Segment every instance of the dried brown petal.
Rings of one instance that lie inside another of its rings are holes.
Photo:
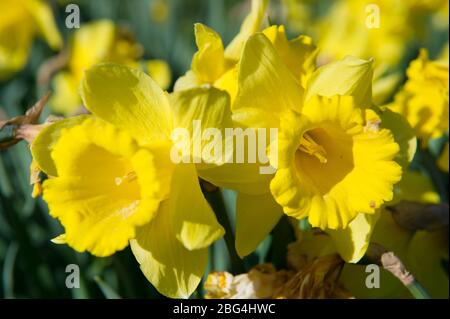
[[[344,293],[343,289],[338,283],[339,278],[344,262],[337,254],[333,254],[315,259],[307,264],[288,281],[281,292],[279,297],[291,299],[305,299],[342,298],[344,295],[346,299],[351,296],[347,293]],[[336,289],[338,289],[339,294],[336,294]]]
[[[258,265],[245,274],[234,276],[228,273],[212,273],[209,275],[205,285],[207,292],[206,298],[215,298],[228,299],[243,298],[260,299],[325,298],[351,298],[350,294],[340,285],[338,281],[344,262],[338,255],[333,254],[308,261],[299,271],[283,270],[277,271],[272,264],[264,264]]]
[[[414,277],[405,267],[401,260],[392,252],[388,252],[381,255],[381,262],[384,268],[390,272],[402,282],[406,286],[410,285],[415,281]]]
[[[6,137],[0,138],[0,149],[5,149],[17,143],[24,138],[18,136],[19,127],[37,123],[40,116],[47,102],[51,92],[49,92],[43,97],[29,109],[27,111],[24,115],[19,116],[6,120],[0,121],[0,131],[4,131],[2,135]]]
[[[394,206],[386,207],[392,214],[393,218],[399,226],[409,230],[426,230],[431,231],[441,229],[449,226],[449,205],[445,203],[437,204],[425,204],[409,201],[402,201]]]

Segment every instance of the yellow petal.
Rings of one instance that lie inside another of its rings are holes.
[[[287,38],[284,26],[272,26],[262,31],[273,44],[276,50],[285,64],[299,82],[305,87],[308,79],[314,72],[316,65],[316,58],[318,50],[316,48],[312,43],[312,38],[305,36],[300,36],[290,41]]]
[[[150,150],[139,148],[136,142],[125,131],[121,131],[104,121],[97,119],[87,119],[80,125],[64,129],[55,145],[51,154],[57,170],[57,177],[47,179],[44,183],[44,200],[48,203],[51,216],[60,220],[65,229],[67,244],[79,252],[88,251],[97,256],[107,256],[127,246],[128,240],[135,237],[135,227],[149,222],[154,216],[162,197],[162,188],[159,177],[160,167]]]
[[[279,114],[290,109],[300,111],[302,99],[303,91],[301,87],[292,74],[284,64],[272,45],[265,35],[259,33],[250,37],[245,46],[240,64],[239,73],[239,92],[233,107],[233,119],[238,123],[244,126],[253,127],[269,127],[273,128],[279,126]]]
[[[156,140],[165,140],[170,139],[172,124],[171,112],[167,97],[161,89],[151,78],[141,71],[121,65],[105,63],[93,67],[86,71],[85,76],[82,82],[81,93],[85,106],[95,115],[113,124],[120,129],[127,130],[138,142],[146,144]]]
[[[417,146],[417,139],[414,131],[405,118],[401,114],[396,113],[389,109],[385,109],[380,116],[381,120],[380,127],[383,128],[389,129],[393,134],[395,141],[400,147],[400,151],[397,156],[396,160],[403,168],[407,168],[409,164],[413,159],[416,152]]]
[[[219,187],[235,190],[246,194],[255,195],[266,194],[269,190],[269,185],[273,175],[259,173],[262,166],[266,167],[268,164],[261,165],[258,163],[226,163],[222,165],[213,167],[198,169],[198,176]]]
[[[212,29],[198,22],[195,26],[195,34],[198,50],[195,54],[192,61],[192,70],[200,83],[208,83],[212,84],[216,80],[224,73],[225,69],[224,51],[222,41],[219,35]]]
[[[148,74],[152,77],[161,88],[161,89],[166,90],[168,89],[171,83],[171,71],[169,66],[166,61],[162,60],[150,60],[146,62],[146,65]]]
[[[56,49],[60,49],[62,46],[62,38],[56,26],[51,9],[48,4],[43,1],[37,0],[18,0],[23,2],[29,13],[33,18],[37,25],[38,29],[43,35],[49,44],[51,48]]]
[[[257,247],[271,231],[276,225],[283,214],[282,209],[274,200],[271,194],[267,193],[262,195],[255,196],[238,193],[236,208],[237,219],[236,224],[236,250],[240,257],[246,256],[253,252]]]
[[[41,170],[45,173],[50,176],[57,176],[56,167],[54,161],[51,156],[51,152],[56,143],[60,137],[63,129],[68,128],[79,125],[84,121],[89,118],[88,114],[70,118],[58,121],[43,129],[35,139],[31,145],[31,151],[33,158],[37,163]]]
[[[372,233],[380,214],[369,215],[365,214],[358,214],[355,219],[353,219],[345,229],[333,230],[327,230],[326,232],[332,237],[334,244],[340,255],[347,263],[357,263],[364,255],[369,245]]]
[[[109,20],[104,19],[81,26],[81,28],[74,32],[71,45],[71,55],[69,63],[70,68],[76,78],[80,81],[83,74],[84,70],[94,65],[103,61],[107,58],[108,54],[112,47],[115,36],[115,27],[113,22]]]
[[[194,88],[200,85],[200,82],[195,74],[192,70],[190,70],[186,72],[186,74],[177,79],[174,85],[174,92],[180,91],[182,90]]]
[[[312,96],[317,95],[328,97],[336,95],[349,95],[354,97],[356,103],[359,107],[368,108],[372,105],[372,94],[373,60],[364,60],[349,56],[341,60],[327,64],[317,69],[310,79],[305,94],[305,101],[309,100]]]
[[[56,244],[66,244],[66,235],[64,234],[62,234],[58,236],[52,239],[51,238],[51,242],[55,243]]]
[[[176,92],[170,95],[170,103],[173,109],[175,128],[179,128],[186,129],[189,133],[190,140],[186,141],[191,145],[186,146],[190,149],[191,161],[198,164],[197,168],[207,167],[211,164],[222,164],[226,160],[224,154],[226,145],[225,138],[225,128],[229,128],[233,126],[231,118],[230,103],[228,94],[220,90],[212,88],[197,88]],[[213,130],[217,130],[215,136],[206,136],[205,133]],[[217,143],[217,151],[206,152],[206,147],[214,148]]]
[[[170,197],[166,202],[169,212],[165,212],[172,216],[173,231],[177,238],[184,246],[187,250],[195,250],[205,248],[212,244],[213,242],[222,237],[224,233],[224,229],[218,222],[214,213],[202,193],[196,172],[194,164],[180,164],[176,166],[172,180]]]
[[[137,229],[136,238],[130,241],[131,248],[136,259],[140,265],[142,271],[146,277],[160,293],[168,297],[175,298],[188,298],[195,290],[200,282],[206,267],[208,258],[208,249],[203,249],[190,251],[186,249],[176,237],[173,227],[175,221],[167,202],[162,202],[157,215],[152,222]]]
[[[70,115],[77,111],[82,105],[81,100],[78,93],[78,86],[79,84],[72,74],[64,71],[57,74],[53,79],[54,93],[51,97],[49,104],[54,112],[59,113],[66,115]]]
[[[259,31],[268,6],[268,0],[252,0],[251,11],[242,23],[240,31],[226,48],[225,53],[226,58],[235,61],[239,60],[246,40],[254,33]]]
[[[229,94],[231,102],[231,105],[233,105],[235,99],[238,91],[238,65],[234,65],[236,66],[230,69],[226,72],[214,83],[214,87],[225,91]]]

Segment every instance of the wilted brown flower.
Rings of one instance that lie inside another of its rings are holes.
[[[304,262],[296,265],[301,265],[300,269],[286,270],[277,271],[272,264],[264,264],[258,265],[252,269],[247,273],[235,276],[226,272],[214,272],[209,274],[205,285],[206,293],[205,298],[212,299],[270,299],[274,298],[283,299],[335,298],[351,298],[350,294],[342,288],[338,281],[344,262],[338,255],[334,254],[316,258],[311,261],[304,258]]]

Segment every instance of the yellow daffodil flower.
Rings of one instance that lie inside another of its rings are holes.
[[[83,26],[74,32],[70,48],[70,55],[67,69],[58,73],[55,77],[53,83],[55,89],[55,93],[50,102],[52,109],[56,112],[64,114],[71,114],[78,110],[81,105],[81,100],[78,94],[78,87],[83,76],[83,72],[90,67],[101,62],[111,62],[123,64],[135,67],[140,67],[139,60],[142,55],[143,51],[141,46],[135,42],[131,35],[115,26],[113,22],[108,20],[101,20]],[[170,69],[165,61],[159,60],[150,60],[144,64],[144,69],[158,84],[164,91],[170,85],[171,77]]]
[[[251,12],[247,16],[242,24],[240,31],[226,48],[224,48],[221,37],[214,30],[200,23],[195,24],[195,34],[198,50],[195,54],[192,60],[191,69],[183,77],[179,78],[175,84],[175,91],[183,90],[189,88],[205,85],[214,86],[229,91],[232,98],[237,90],[235,78],[236,72],[235,66],[239,59],[245,42],[250,35],[260,30],[269,0],[252,0]]]
[[[393,103],[388,106],[393,110],[403,115],[414,129],[418,137],[426,145],[430,138],[438,138],[447,132],[449,127],[449,70],[448,61],[441,60],[435,61],[429,60],[427,51],[423,49],[417,59],[412,61],[407,71],[408,79],[402,90],[397,94]]]
[[[223,235],[224,231],[201,192],[197,171],[202,169],[190,163],[175,164],[169,157],[175,143],[171,140],[171,132],[176,127],[184,127],[194,119],[202,120],[208,127],[222,128],[230,118],[229,99],[226,93],[215,89],[204,89],[198,88],[177,93],[168,97],[152,79],[139,70],[116,64],[100,64],[87,70],[82,81],[81,94],[84,104],[92,114],[75,117],[60,121],[44,129],[31,146],[33,156],[41,169],[51,177],[43,183],[43,198],[48,203],[51,215],[59,220],[66,230],[62,240],[79,252],[88,251],[97,256],[108,256],[130,244],[133,252],[145,276],[165,296],[187,298],[197,287],[207,264],[208,246]],[[196,95],[195,103],[184,103],[191,100],[190,95]]]
[[[271,196],[267,187],[266,193],[248,195],[240,191],[237,201],[237,227],[236,242],[238,253],[245,255],[251,252],[270,231],[283,213],[298,218],[308,217],[312,225],[333,232],[334,237],[342,243],[341,254],[349,261],[356,262],[364,254],[376,216],[371,217],[383,203],[392,199],[393,185],[401,179],[401,168],[394,160],[400,150],[390,130],[381,126],[382,120],[371,108],[371,62],[349,57],[330,65],[319,68],[308,79],[305,91],[287,67],[271,43],[264,34],[257,34],[250,37],[245,47],[239,67],[239,91],[232,107],[234,121],[245,127],[279,128],[278,153],[277,171],[270,184]],[[251,220],[263,220],[258,228],[253,227],[253,233],[249,234]]]
[[[23,68],[27,61],[30,51],[32,43],[36,35],[42,36],[52,49],[56,50],[62,48],[62,39],[55,23],[51,9],[45,1],[37,0],[0,0],[0,80],[6,79],[16,72]]]

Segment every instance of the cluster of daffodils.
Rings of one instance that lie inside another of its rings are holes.
[[[224,236],[225,231],[204,195],[204,182],[236,191],[235,249],[240,258],[252,254],[285,214],[289,217],[298,239],[288,247],[289,270],[275,270],[272,265],[260,265],[246,274],[211,273],[206,282],[207,298],[340,298],[364,295],[364,267],[358,264],[374,241],[397,253],[404,260],[411,260],[413,271],[420,259],[411,248],[417,241],[424,250],[442,240],[441,227],[437,233],[416,232],[420,227],[406,230],[402,204],[438,204],[439,198],[428,179],[408,169],[418,145],[425,147],[430,139],[448,135],[448,62],[430,60],[425,49],[409,66],[406,82],[389,105],[379,105],[375,98],[381,89],[373,83],[375,63],[394,64],[403,52],[396,47],[395,25],[379,32],[388,32],[392,45],[382,46],[366,38],[372,46],[364,46],[356,38],[351,44],[369,51],[355,50],[354,56],[333,52],[323,41],[342,41],[337,31],[364,37],[347,30],[325,26],[329,32],[316,43],[304,34],[290,40],[284,25],[267,25],[268,0],[252,0],[251,10],[234,39],[225,47],[218,32],[203,24],[195,24],[196,51],[189,71],[175,82],[173,92],[166,92],[171,77],[163,61],[140,62],[142,48],[107,20],[82,27],[73,36],[67,67],[54,77],[55,95],[49,100],[55,111],[67,115],[64,119],[45,124],[31,141],[34,169],[47,175],[44,181],[35,180],[52,217],[59,219],[65,232],[52,241],[101,257],[109,256],[129,245],[144,275],[160,293],[173,298],[188,298],[198,287],[208,263],[208,247]],[[262,159],[252,160],[251,148],[245,148],[243,156],[236,140],[249,141],[252,130],[260,140],[262,132],[272,130],[278,133],[263,145],[262,150],[272,170],[261,172]],[[435,249],[426,271],[432,271],[448,254],[448,249]],[[178,138],[179,128],[191,136],[203,136],[198,145]],[[360,1],[337,1],[335,15],[345,14],[341,6],[358,6]],[[439,165],[448,171],[448,143]],[[213,128],[217,134],[202,134],[196,125],[199,121],[204,128]],[[427,282],[427,273],[418,270],[415,275],[423,283]],[[378,1],[388,8],[400,9],[389,1]],[[389,289],[403,289],[401,282],[393,282]],[[299,220],[309,225],[309,230],[299,229]],[[231,129],[238,133],[231,136],[223,133]],[[74,115],[81,105],[87,111]],[[329,45],[346,51],[347,46]],[[0,73],[3,66],[0,47]],[[438,276],[446,276],[442,268]]]

